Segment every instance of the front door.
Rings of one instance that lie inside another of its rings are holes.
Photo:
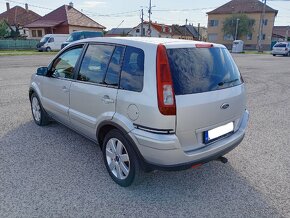
[[[65,124],[69,124],[69,118],[68,114],[69,108],[69,94],[72,81],[74,76],[74,72],[75,66],[80,55],[82,51],[82,47],[77,47],[68,50],[63,53],[58,57],[56,58],[52,64],[51,74],[46,77],[43,77],[42,89],[42,104],[49,114],[57,120]]]

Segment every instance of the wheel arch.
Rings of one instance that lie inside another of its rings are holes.
[[[138,157],[137,160],[138,158],[139,163],[143,170],[148,171],[150,171],[151,170],[146,162],[144,158],[137,147],[137,146],[133,140],[125,129],[119,125],[111,121],[104,121],[98,126],[96,134],[97,141],[101,149],[102,149],[102,145],[104,141],[106,134],[113,129],[116,129],[120,131],[129,142],[132,146],[135,153]]]

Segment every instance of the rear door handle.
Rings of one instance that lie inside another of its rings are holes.
[[[106,104],[114,103],[114,100],[109,97],[108,95],[104,95],[102,98],[102,101]]]

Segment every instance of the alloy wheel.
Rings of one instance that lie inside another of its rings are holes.
[[[121,180],[123,180],[127,178],[130,172],[130,161],[128,153],[125,147],[121,141],[116,138],[112,138],[107,142],[106,147],[106,160],[110,170],[113,175],[117,178]]]
[[[35,97],[33,97],[32,100],[32,112],[34,117],[37,122],[40,122],[41,118],[41,110],[39,102],[37,98]]]

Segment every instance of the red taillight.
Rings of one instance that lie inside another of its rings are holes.
[[[157,50],[157,65],[156,69],[157,77],[157,89],[158,103],[159,111],[164,115],[176,115],[176,110],[175,97],[171,75],[170,68],[168,61],[168,59],[165,46],[161,44],[159,44]]]

